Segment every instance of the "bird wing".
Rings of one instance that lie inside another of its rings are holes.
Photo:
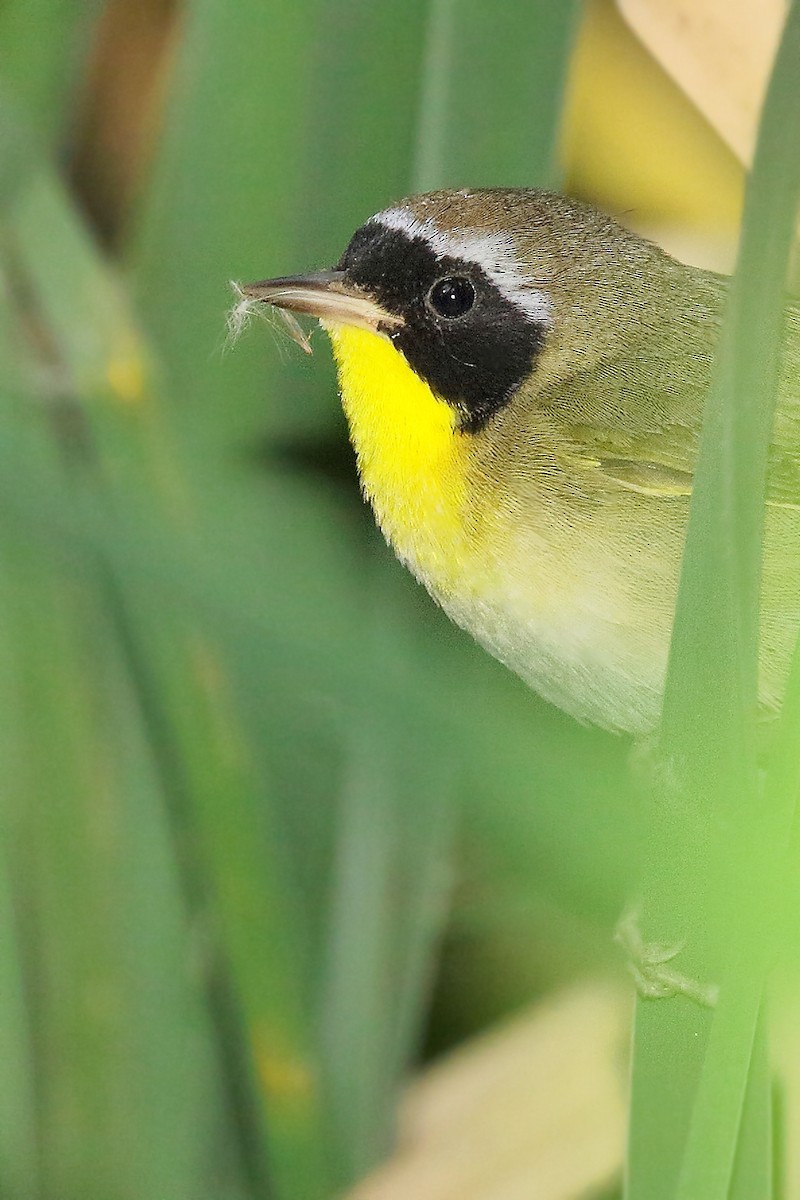
[[[652,496],[671,498],[690,495],[692,491],[696,452],[688,461],[679,453],[671,454],[669,442],[649,440],[641,445],[631,444],[616,447],[612,439],[607,439],[602,447],[596,446],[593,453],[580,455],[581,465],[596,472],[606,480],[628,490]],[[792,447],[774,443],[769,449],[766,504],[774,506],[800,508],[800,441]]]
[[[594,469],[607,480],[614,483],[627,490],[651,496],[668,497],[687,496],[691,494],[693,479],[692,475],[651,459],[638,459],[614,457],[594,457],[583,459],[584,465]]]
[[[636,375],[617,364],[614,376],[626,382],[613,388],[585,422],[568,424],[567,430],[571,459],[616,486],[646,495],[670,498],[691,495],[698,448],[703,400],[708,388],[708,377],[683,378],[679,395],[672,380],[659,379],[660,362],[653,362],[651,371],[641,358],[635,364]],[[768,459],[767,504],[800,509],[800,371],[788,354],[782,370],[780,396]],[[635,378],[648,378],[645,390],[649,402],[644,406],[634,398]],[[602,420],[603,411],[615,414],[614,427]]]

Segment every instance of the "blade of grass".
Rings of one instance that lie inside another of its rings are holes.
[[[766,1015],[762,1012],[756,1032],[745,1039],[752,1042],[752,1052],[747,1078],[735,1157],[731,1173],[729,1194],[733,1200],[780,1200],[775,1191],[773,1130],[774,1123],[772,1070],[768,1050],[768,1031]],[[712,1058],[714,1046],[710,1045],[708,1059]],[[716,1097],[725,1096],[725,1092],[718,1092]],[[692,1129],[696,1128],[699,1123],[696,1119]],[[702,1112],[698,1104],[696,1112]]]
[[[409,186],[417,139],[417,123],[414,101],[419,85],[429,0],[411,0],[402,6],[372,4],[369,0],[333,0],[322,9],[317,39],[314,45],[313,96],[315,118],[309,132],[303,192],[295,197],[297,236],[301,237],[305,264],[331,264],[337,260],[356,227],[370,215],[399,198]]]
[[[650,869],[646,884],[647,920],[661,942],[689,937],[682,961],[690,974],[722,983],[719,1011],[714,1018],[680,998],[637,1006],[628,1190],[629,1199],[681,1196],[681,1200],[720,1200],[728,1196],[765,968],[759,949],[764,937],[765,841],[774,832],[758,795],[755,752],[756,687],[761,544],[767,458],[776,393],[786,273],[800,186],[800,161],[795,152],[800,110],[792,82],[800,60],[800,9],[792,7],[768,95],[747,202],[739,266],[732,288],[701,443],[670,664],[661,747],[673,784],[670,794],[657,796],[652,808]],[[741,1133],[751,1159],[737,1158],[737,1177],[768,1196],[770,1148],[766,1135],[769,1088],[764,1068],[757,1067],[750,1079],[760,1092],[749,1096],[744,1112],[764,1134]],[[665,1121],[661,1104],[669,1096]]]
[[[24,814],[28,805],[26,741],[20,711],[12,577],[7,556],[2,555],[4,569],[0,575],[0,753],[5,781],[0,806],[0,978],[0,1097],[0,1176],[7,1191],[23,1200],[34,1200],[40,1193],[39,1132],[36,1105],[37,1058],[30,1007],[31,961],[30,948],[24,945],[24,934],[30,931],[29,897],[21,883],[30,864],[24,833]],[[14,378],[18,373],[13,353],[13,336],[6,296],[0,304],[0,368],[9,390],[23,381]],[[7,538],[0,519],[0,544]]]
[[[358,1178],[386,1152],[399,1085],[410,1054],[416,1048],[436,950],[446,915],[452,851],[453,797],[457,768],[440,728],[400,708],[377,707],[370,695],[353,713],[342,791],[331,895],[330,929],[320,1010],[329,1066],[334,1114],[349,1152],[350,1178]],[[389,577],[374,569],[366,643],[402,696],[423,683],[423,673],[415,661],[414,633]]]
[[[39,1159],[34,1087],[35,1073],[32,1032],[26,1001],[26,983],[18,912],[6,854],[0,856],[0,926],[3,932],[0,942],[0,1061],[4,1065],[0,1077],[0,1175],[9,1194],[24,1200],[35,1200],[39,1193]],[[18,803],[19,766],[8,753],[10,740],[6,734],[3,745],[7,792],[12,791]],[[4,813],[3,848],[11,843]],[[9,665],[5,660],[3,666],[7,673]],[[8,706],[3,703],[4,717]]]
[[[69,131],[69,121],[81,96],[80,81],[81,68],[87,58],[97,19],[107,0],[83,0],[78,4],[65,4],[60,0],[5,0],[0,9],[0,73],[24,111],[33,128],[51,145],[57,145]]]
[[[800,637],[793,656],[781,717],[772,744],[772,752],[764,783],[759,837],[750,840],[751,875],[759,881],[760,889],[742,917],[739,935],[744,945],[756,949],[743,956],[732,979],[736,986],[724,994],[712,1028],[697,1096],[692,1131],[684,1165],[684,1178],[697,1177],[696,1188],[711,1188],[716,1181],[703,1172],[706,1149],[718,1147],[717,1160],[723,1164],[737,1153],[734,1142],[737,1107],[742,1108],[746,1080],[748,1098],[756,1087],[762,1099],[751,1118],[760,1136],[761,1149],[772,1140],[772,1130],[762,1128],[770,1107],[763,1104],[763,1090],[771,1085],[766,1049],[763,980],[787,937],[787,915],[784,902],[795,873],[795,846],[791,831],[797,828],[797,809],[800,784]],[[740,1152],[734,1166],[734,1195],[744,1198],[758,1194],[751,1179],[736,1180],[742,1161],[746,1170],[750,1156]],[[749,1064],[745,1061],[752,1038],[756,1037],[755,1049]],[[754,1057],[761,1079],[751,1084]],[[758,1039],[753,1024],[759,1018],[763,1033]],[[742,1137],[750,1136],[746,1120],[742,1118]]]
[[[308,933],[292,873],[292,855],[277,803],[272,800],[248,741],[229,682],[228,663],[208,635],[189,637],[190,673],[186,669],[186,632],[174,638],[182,622],[165,621],[163,599],[157,606],[158,620],[141,622],[141,611],[149,603],[143,595],[137,607],[145,640],[133,653],[145,662],[140,681],[153,729],[160,731],[163,764],[181,798],[183,816],[201,873],[201,900],[212,907],[219,943],[217,1002],[227,1023],[224,1048],[239,1073],[239,1115],[247,1138],[256,1139],[252,1151],[255,1194],[326,1196],[330,1192],[332,1166],[310,1015],[307,975]]]
[[[560,114],[569,52],[580,8],[571,0],[555,5],[546,0],[531,0],[526,4],[488,5],[482,0],[431,0],[426,63],[419,99],[420,142],[414,177],[414,190],[424,191],[439,187],[468,186],[553,186],[559,175],[556,156]]]
[[[167,109],[166,127],[149,186],[143,197],[127,256],[139,311],[163,357],[171,392],[165,398],[183,419],[183,437],[194,435],[197,453],[204,442],[218,458],[221,444],[236,449],[261,439],[265,425],[283,433],[316,428],[325,415],[308,392],[302,405],[273,384],[285,368],[254,339],[245,341],[234,355],[223,356],[225,316],[232,302],[229,281],[280,273],[303,258],[305,148],[314,119],[315,63],[309,48],[315,46],[325,6],[316,0],[301,4],[279,2],[241,6],[232,21],[229,6],[219,0],[190,0],[186,7],[182,36]]]

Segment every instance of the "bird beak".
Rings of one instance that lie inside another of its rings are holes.
[[[388,336],[388,331],[403,325],[402,318],[388,312],[366,293],[347,280],[345,272],[332,270],[291,277],[284,277],[243,285],[240,290],[246,299],[266,303],[285,311],[317,317],[324,324],[351,325]]]

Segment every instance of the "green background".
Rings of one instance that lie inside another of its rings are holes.
[[[472,1033],[512,1007],[612,958],[611,931],[637,867],[639,838],[624,741],[581,728],[536,698],[455,630],[393,560],[360,500],[328,351],[319,333],[309,360],[271,327],[255,324],[232,349],[225,344],[231,283],[330,265],[366,216],[413,189],[464,184],[559,185],[558,134],[566,74],[580,11],[578,3],[424,0],[379,4],[365,0],[186,0],[174,14],[151,155],[128,211],[110,235],[74,174],[74,132],[84,106],[102,4],[7,0],[0,7],[0,758],[4,783],[0,797],[0,1196],[5,1200],[322,1200],[358,1178],[389,1149],[397,1091],[415,1061]],[[658,1018],[639,1062],[663,1035],[668,1045],[640,1093],[650,1105],[669,1056],[670,1020]],[[664,1178],[651,1134],[645,1132],[642,1156]]]

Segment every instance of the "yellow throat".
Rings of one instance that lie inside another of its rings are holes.
[[[386,338],[359,328],[332,324],[327,326],[337,365],[343,406],[349,423],[363,488],[382,530],[401,558],[424,580],[446,590],[464,570],[469,555],[467,519],[467,447],[465,438],[458,431],[455,410],[438,398]]]

